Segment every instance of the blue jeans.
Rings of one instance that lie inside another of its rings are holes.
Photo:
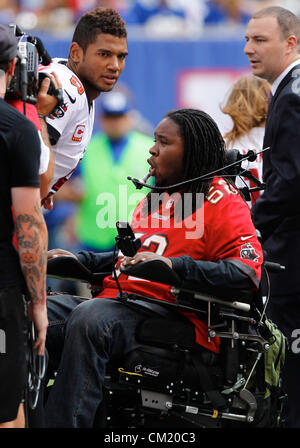
[[[102,389],[107,363],[113,357],[119,357],[134,349],[139,345],[135,338],[136,326],[148,315],[147,311],[133,309],[114,299],[87,299],[66,295],[48,297],[48,310],[49,326],[47,338],[47,346],[50,358],[58,360],[61,351],[61,356],[57,376],[47,401],[45,410],[47,427],[92,427],[95,415],[102,398]]]

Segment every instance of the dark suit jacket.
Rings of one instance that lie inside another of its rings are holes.
[[[282,274],[274,274],[271,279],[271,289],[272,295],[279,295],[300,294],[300,62],[286,76],[281,82],[277,89],[269,107],[263,146],[271,148],[263,154],[263,179],[267,187],[252,209],[254,225],[261,231],[263,247],[267,252],[267,260],[279,262],[286,266],[286,272]]]

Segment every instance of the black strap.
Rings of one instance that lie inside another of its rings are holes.
[[[124,305],[126,305],[132,309],[139,310],[146,312],[150,311],[155,314],[160,316],[167,317],[174,315],[177,311],[167,309],[166,306],[144,300],[142,299],[148,299],[135,294],[129,293],[124,293],[124,298],[120,298],[120,295],[118,295],[117,300],[121,300]],[[159,300],[156,301],[159,302]]]
[[[164,317],[170,316],[168,315],[173,314],[163,306],[158,304],[146,302],[141,299],[137,299],[133,300],[128,299],[127,304],[136,305],[139,307],[149,310],[150,310],[156,314],[157,314]]]
[[[218,390],[215,390],[207,366],[201,362],[200,358],[199,353],[192,353],[191,356],[193,362],[199,376],[199,383],[202,390],[207,396],[212,403],[214,409],[220,410],[227,406],[227,402]]]

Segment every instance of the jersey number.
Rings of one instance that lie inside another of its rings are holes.
[[[224,192],[221,190],[214,188],[216,187],[211,187],[209,191],[209,196],[208,194],[207,200],[212,204],[217,204],[224,196]],[[223,185],[223,186],[225,190],[228,194],[236,194],[238,193],[236,189],[225,181],[226,180],[220,180],[218,181],[218,185]]]
[[[152,249],[151,252],[155,253],[162,256],[165,252],[167,249],[169,244],[167,236],[162,234],[153,234],[146,238],[143,242],[141,246],[142,251],[144,249],[148,250]],[[128,276],[128,280],[149,281],[144,279],[143,279],[132,276]],[[142,237],[144,233],[139,232],[135,232],[135,236],[136,238],[140,238]],[[119,278],[120,273],[120,269],[117,269],[116,273]],[[119,251],[119,256],[123,255],[121,251]]]

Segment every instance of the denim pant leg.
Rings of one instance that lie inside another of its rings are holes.
[[[46,347],[49,355],[48,368],[48,372],[50,373],[57,369],[60,361],[61,355],[63,349],[64,339],[65,324],[73,309],[81,303],[87,300],[80,297],[66,294],[56,294],[47,297],[47,309],[49,325],[47,331]]]
[[[138,346],[135,337],[135,330],[138,323],[145,318],[144,312],[132,309],[114,299],[92,299],[78,305],[72,312],[66,325],[64,346],[61,361],[56,379],[46,405],[46,427],[92,427],[95,415],[102,398],[102,389],[107,361],[113,357],[121,356]]]
[[[45,427],[45,419],[44,404],[49,388],[47,388],[48,380],[54,378],[53,372],[57,370],[59,363],[63,347],[65,322],[73,309],[84,300],[79,297],[63,294],[47,295],[47,308],[49,325],[47,331],[46,347],[48,356],[47,357],[47,369],[46,374],[42,382],[39,394],[37,405],[34,410],[30,409],[28,411],[28,424],[30,428],[38,428]]]

